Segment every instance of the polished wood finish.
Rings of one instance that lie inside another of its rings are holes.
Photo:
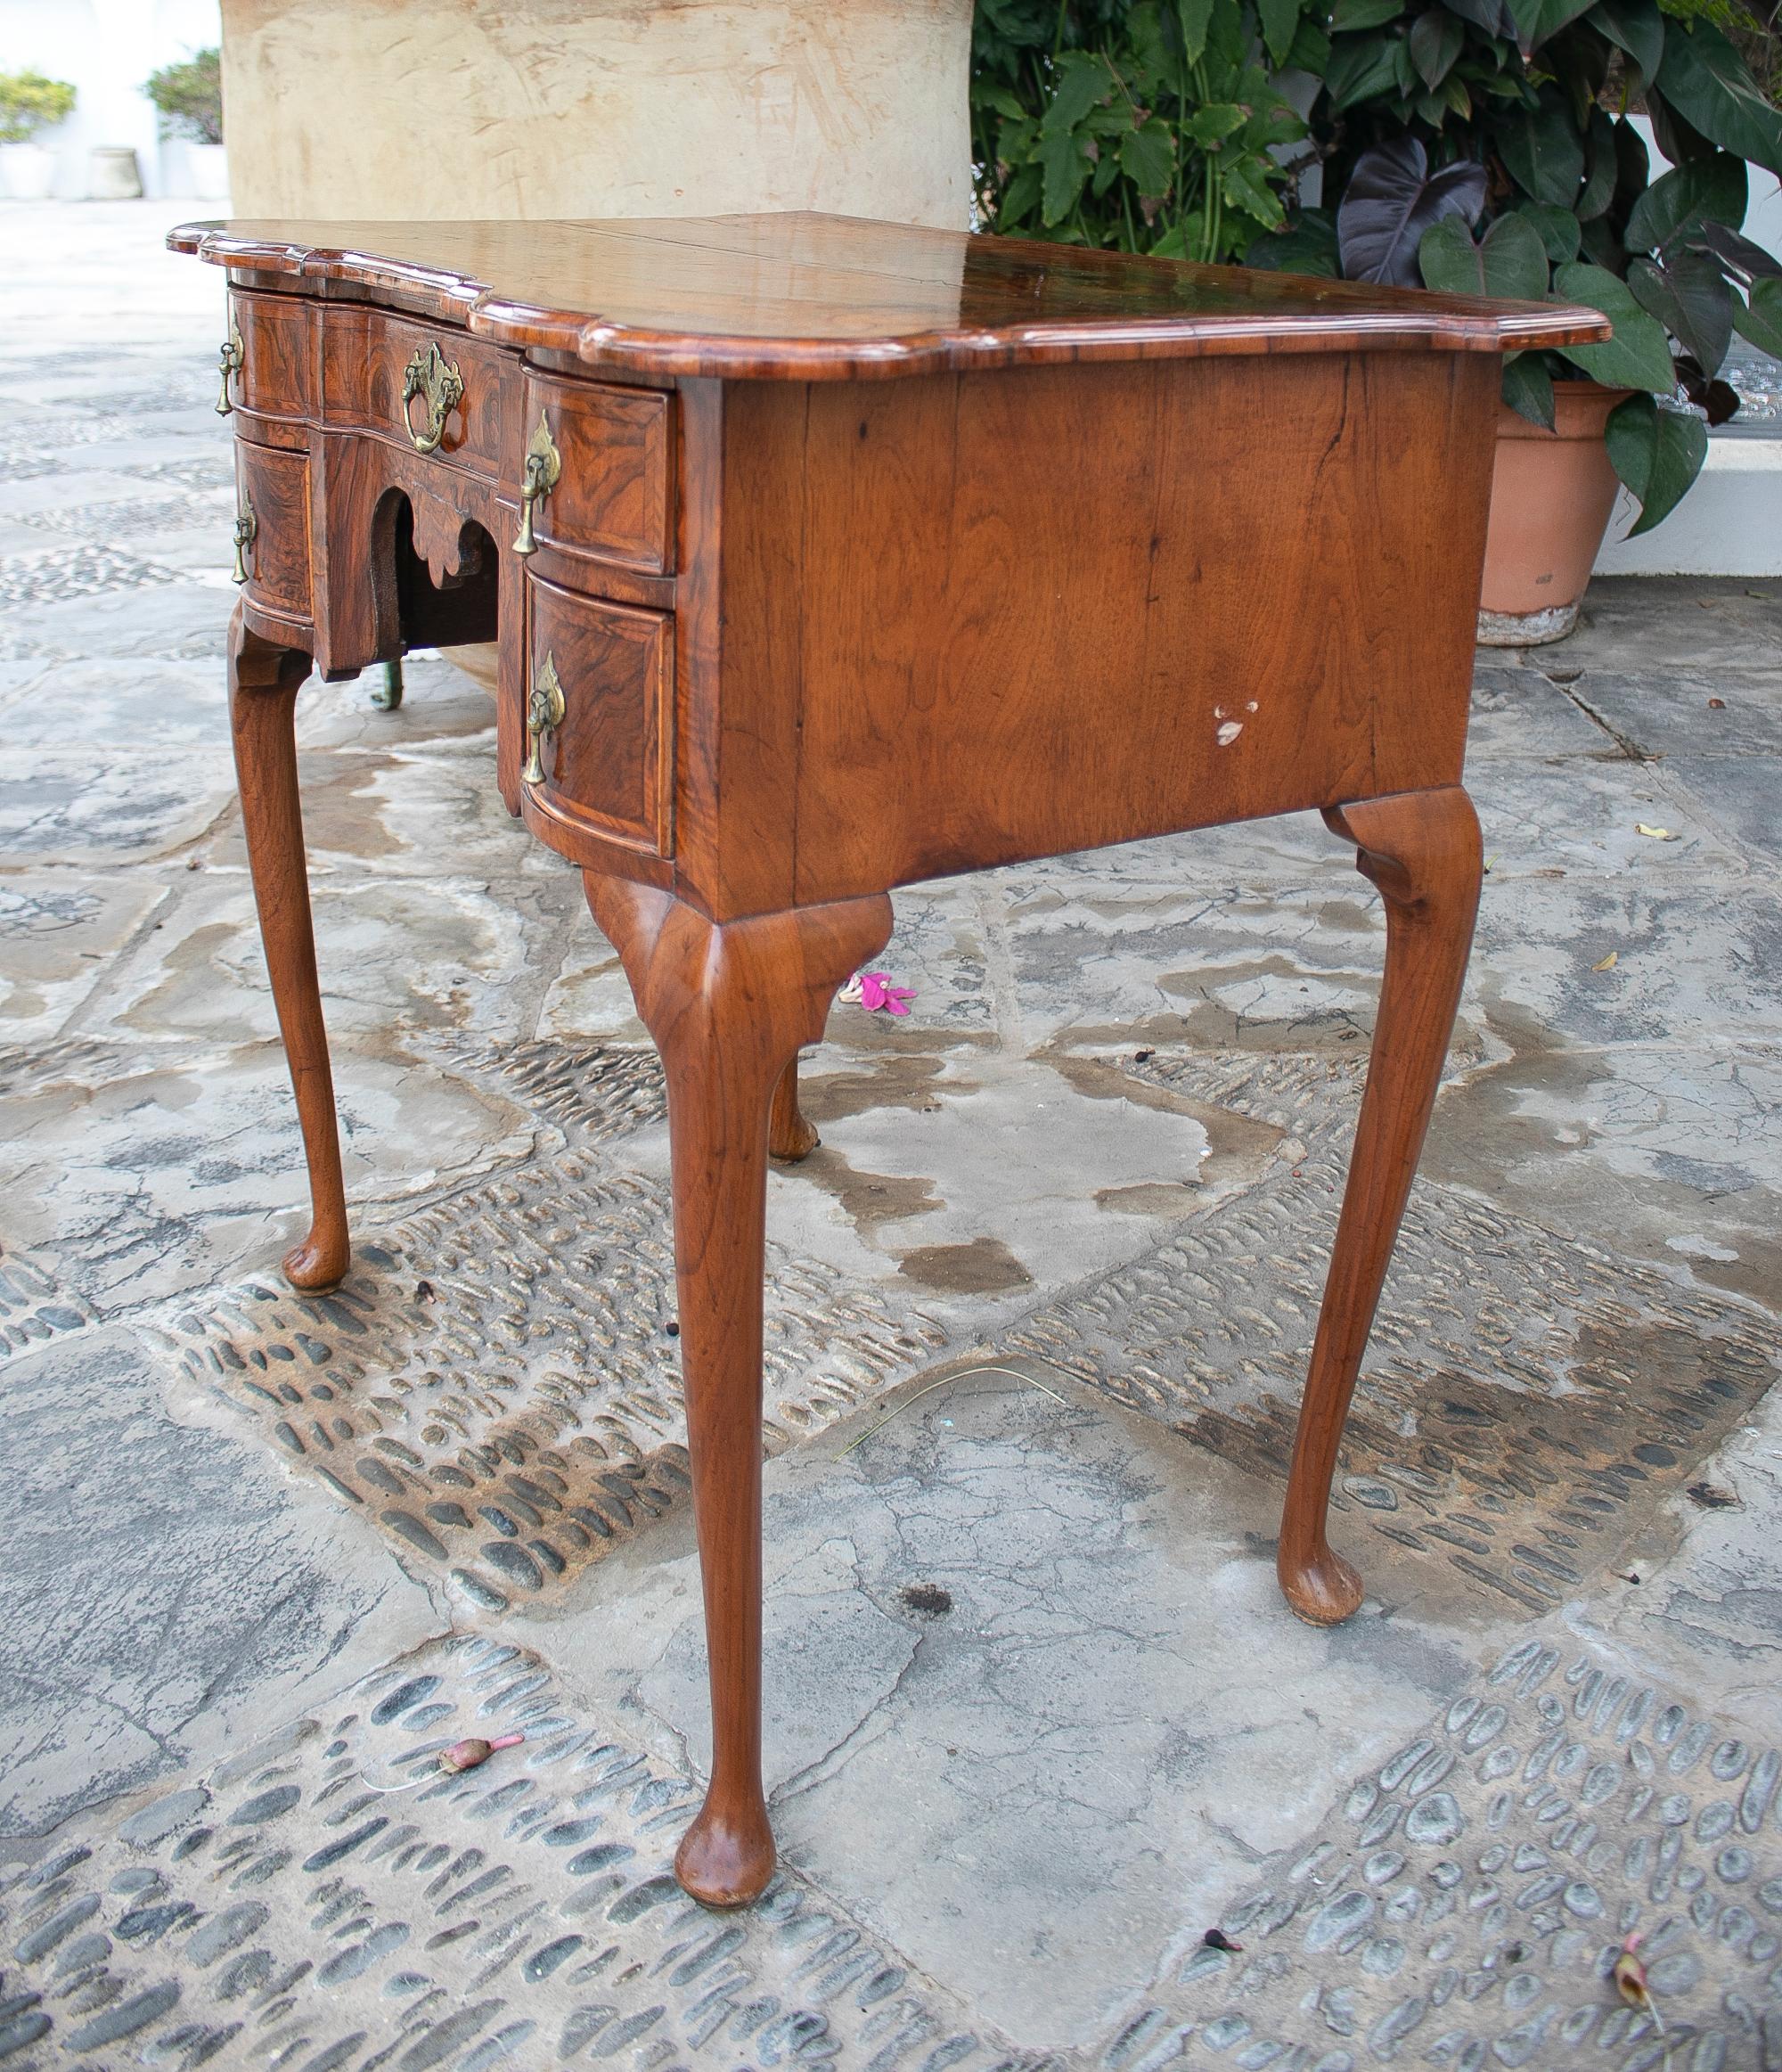
[[[663,614],[582,597],[530,575],[527,580],[529,681],[535,681],[548,657],[562,688],[565,713],[544,752],[544,780],[531,794],[538,813],[579,829],[666,856],[670,853],[667,736],[672,726],[673,655],[672,622]]]
[[[241,342],[241,364],[230,382],[230,394],[236,407],[266,418],[301,424],[315,414],[314,357],[310,348],[310,303],[307,298],[274,294],[237,294],[231,297],[231,314]]]
[[[525,420],[529,428],[544,419],[560,454],[560,480],[538,504],[535,526],[541,541],[568,545],[651,573],[667,573],[673,567],[672,397],[659,391],[623,388],[613,383],[535,380],[527,383]]]
[[[511,459],[506,445],[520,376],[511,356],[448,327],[410,322],[373,309],[332,311],[320,338],[324,421],[330,425],[363,430],[412,448],[413,430],[425,430],[426,412],[419,397],[404,404],[405,373],[413,356],[437,345],[463,381],[463,396],[446,415],[441,444],[429,459],[494,476]]]
[[[794,215],[654,224],[187,226],[171,242],[229,266],[245,357],[233,388],[241,486],[257,520],[232,651],[232,703],[254,883],[310,1162],[314,1226],[286,1267],[306,1287],[344,1272],[347,1243],[296,803],[290,703],[310,655],[329,676],[399,659],[406,645],[498,641],[496,782],[531,831],[578,867],[667,1069],[683,1361],[713,1689],[713,1783],[676,1865],[689,1891],[723,1905],[758,1892],[773,1862],[760,1776],[760,1346],[766,1159],[808,1152],[796,1069],[838,987],[887,939],[891,888],[937,874],[1314,806],[1353,840],[1388,904],[1388,955],[1377,1035],[1282,1523],[1279,1577],[1296,1611],[1325,1621],[1354,1609],[1361,1584],[1328,1544],[1325,1518],[1338,1442],[1446,1052],[1478,893],[1478,829],[1459,781],[1502,350],[1605,335],[1595,312],[1468,301]],[[437,452],[419,453],[401,418],[402,369],[429,344],[461,368],[466,389]],[[563,470],[535,512],[535,553],[513,552],[527,444],[543,414]],[[564,702],[527,778],[527,701],[548,659]]]
[[[1412,350],[1497,352],[1604,338],[1608,326],[1595,312],[1558,306],[1494,302],[1288,274],[1210,266],[791,211],[770,216],[607,222],[318,224],[243,221],[181,226],[168,242],[274,284],[344,291],[457,323],[500,344],[550,349],[648,380],[695,375],[786,381],[862,380],[954,369],[1254,353]]]
[[[821,1144],[819,1134],[803,1113],[798,1096],[798,1060],[795,1057],[786,1067],[775,1086],[770,1108],[768,1140],[770,1157],[783,1163],[799,1163]]]
[[[250,630],[239,609],[232,623],[228,651],[229,706],[244,835],[268,974],[298,1113],[312,1200],[312,1224],[304,1240],[284,1255],[283,1271],[293,1286],[308,1291],[330,1288],[344,1277],[350,1257],[330,1055],[321,1006],[307,882],[294,735],[294,700],[311,666],[307,653],[271,644]]]
[[[1353,803],[1324,815],[1333,831],[1357,843],[1357,867],[1380,889],[1388,916],[1386,967],[1365,1093],[1297,1429],[1278,1553],[1278,1578],[1291,1607],[1312,1624],[1336,1624],[1360,1607],[1363,1586],[1352,1566],[1329,1548],[1327,1536],[1328,1501],[1343,1428],[1438,1089],[1470,950],[1482,879],[1481,838],[1476,815],[1465,790],[1457,785]]]
[[[887,897],[872,897],[716,925],[666,892],[590,872],[584,880],[593,917],[621,955],[639,1011],[662,1056],[667,1079],[680,1333],[695,1511],[705,1594],[713,1721],[713,1765],[706,1801],[676,1854],[676,1874],[690,1893],[713,1905],[733,1905],[756,1896],[772,1873],[775,1853],[760,1779],[762,1308],[769,1100],[801,1045],[819,1040],[834,991],[888,939],[893,917]]]
[[[263,612],[300,623],[310,618],[312,578],[309,520],[309,465],[303,455],[237,439],[238,510],[251,510],[255,531],[242,550],[257,602]]]

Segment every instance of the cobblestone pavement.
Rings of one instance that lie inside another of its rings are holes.
[[[702,1913],[666,1874],[705,1761],[701,1659],[673,1307],[660,1074],[574,878],[499,808],[484,694],[440,657],[411,657],[401,708],[375,709],[366,683],[307,688],[298,712],[312,877],[358,1252],[337,1294],[297,1298],[275,1274],[301,1203],[301,1160],[254,930],[222,719],[231,461],[214,400],[217,279],[158,250],[166,207],[0,207],[9,306],[0,373],[0,2067],[676,2067],[1357,2072],[1377,2064],[1757,2072],[1782,2055],[1782,585],[1599,582],[1571,641],[1479,667],[1470,770],[1492,867],[1453,1056],[1341,1466],[1335,1531],[1370,1587],[1346,1628],[1299,1626],[1272,1588],[1273,1522],[1367,1051],[1384,936],[1377,899],[1313,816],[1055,861],[903,893],[886,964],[918,992],[906,1023],[838,1007],[806,1078],[822,1149],[770,1183],[767,1765],[784,1867],[752,1913]],[[527,1737],[460,1778],[433,1767],[442,1746],[498,1728]],[[1657,2015],[1621,2004],[1608,1967],[1638,1931]]]

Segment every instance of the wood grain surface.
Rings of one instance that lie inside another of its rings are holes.
[[[713,1781],[676,1862],[685,1888],[715,1905],[755,1896],[775,1861],[760,1775],[761,1356],[766,1162],[814,1143],[797,1106],[797,1051],[819,1038],[831,995],[887,939],[890,888],[923,878],[1317,806],[1387,902],[1387,962],[1374,1050],[1283,1514],[1278,1572],[1296,1611],[1328,1623],[1356,1608],[1361,1581],[1328,1542],[1325,1514],[1342,1431],[1441,1074],[1479,896],[1479,829],[1460,782],[1502,349],[1605,335],[1595,312],[1467,300],[795,215],[666,223],[187,226],[171,242],[231,267],[244,362],[232,386],[240,488],[257,518],[230,650],[231,708],[249,864],[310,1174],[312,1228],[284,1262],[294,1285],[326,1287],[348,1261],[339,1155],[306,880],[291,709],[309,660],[334,677],[421,645],[499,642],[495,782],[530,830],[577,866],[666,1067],[683,1357],[712,1687]],[[459,364],[466,386],[436,451],[419,452],[401,401],[403,368],[429,343]],[[562,458],[527,558],[513,551],[526,448],[542,413]],[[548,656],[564,701],[524,780],[527,696]]]
[[[772,215],[594,222],[323,223],[251,220],[182,225],[168,244],[262,282],[360,296],[458,323],[502,344],[548,348],[638,376],[836,380],[1067,361],[1385,349],[1493,352],[1605,339],[1610,327],[1595,310],[1493,301],[1241,268],[1226,268],[801,212]]]

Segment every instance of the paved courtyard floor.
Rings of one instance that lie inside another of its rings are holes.
[[[883,964],[916,993],[907,1020],[838,1006],[805,1081],[823,1148],[772,1179],[768,1356],[768,1765],[783,1868],[752,1912],[706,1914],[666,1875],[707,1754],[658,1069],[574,874],[501,810],[485,696],[442,659],[412,658],[401,708],[375,709],[369,683],[307,688],[298,704],[314,894],[359,1250],[337,1295],[295,1298],[275,1271],[301,1216],[301,1160],[251,913],[225,730],[230,427],[213,414],[220,281],[158,250],[168,207],[0,208],[0,2067],[689,2068],[1353,2072],[1378,2064],[1740,2072],[1782,2061],[1782,585],[1600,582],[1575,638],[1527,656],[1481,656],[1470,772],[1491,860],[1476,951],[1444,1089],[1342,1462],[1335,1534],[1370,1585],[1364,1609],[1333,1633],[1296,1624],[1271,1577],[1285,1461],[1367,1054],[1384,939],[1378,900],[1314,816],[1144,845],[909,890]],[[1662,2024],[1617,2001],[1608,1964],[1637,1929]],[[446,1741],[504,1729],[527,1740],[455,1781],[431,1767]]]

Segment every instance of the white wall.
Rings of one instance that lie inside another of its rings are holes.
[[[37,70],[74,85],[79,96],[70,119],[35,140],[57,155],[55,193],[61,199],[83,199],[87,192],[87,152],[94,145],[123,145],[135,147],[148,195],[189,193],[184,144],[158,138],[158,114],[140,88],[151,71],[221,41],[219,0],[0,0],[0,71]]]

